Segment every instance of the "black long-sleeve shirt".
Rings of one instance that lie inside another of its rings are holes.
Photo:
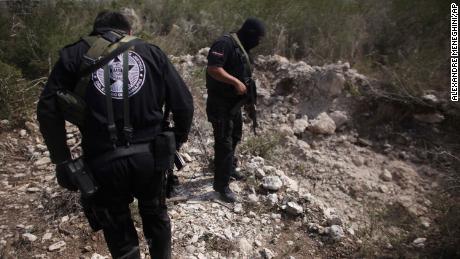
[[[163,105],[167,105],[173,114],[175,136],[177,142],[181,143],[186,141],[191,126],[193,114],[193,100],[190,92],[176,70],[167,57],[158,47],[145,43],[135,45],[134,50],[129,50],[129,88],[130,118],[133,129],[133,136],[132,143],[146,142],[154,139],[161,130],[163,115]],[[89,47],[85,41],[81,40],[62,49],[58,60],[40,97],[37,109],[37,117],[40,124],[40,129],[50,153],[50,157],[55,164],[70,158],[70,153],[66,143],[66,136],[64,119],[56,100],[56,91],[60,89],[68,89],[73,90],[79,79],[78,74],[83,55],[88,51]],[[82,136],[82,145],[85,156],[91,158],[99,155],[111,149],[112,145],[107,128],[107,112],[104,85],[103,68],[92,73],[84,98],[89,111],[84,127],[80,129]],[[121,55],[109,62],[115,124],[118,130],[118,137],[120,145],[124,144],[123,126],[122,71],[122,60]]]

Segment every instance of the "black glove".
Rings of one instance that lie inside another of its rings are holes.
[[[67,168],[68,161],[64,161],[64,162],[57,164],[56,167],[55,172],[56,170],[56,176],[58,184],[62,187],[67,189],[71,191],[77,191],[78,189],[77,187],[73,182],[69,175]]]

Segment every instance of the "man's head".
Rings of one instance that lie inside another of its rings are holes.
[[[101,11],[97,16],[94,23],[93,28],[93,33],[97,33],[109,29],[121,31],[126,33],[130,33],[131,31],[131,26],[127,18],[122,14],[118,12],[106,11]]]
[[[262,21],[256,18],[251,17],[246,20],[238,31],[237,33],[240,40],[244,48],[248,51],[256,46],[260,43],[260,39],[264,36],[265,36],[265,26]]]

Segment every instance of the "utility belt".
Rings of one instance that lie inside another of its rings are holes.
[[[164,171],[172,168],[174,162],[175,148],[175,139],[173,131],[165,131],[158,134],[153,141],[144,143],[135,144],[131,144],[128,146],[119,146],[114,149],[107,152],[90,160],[89,164],[95,167],[109,163],[118,159],[127,157],[138,154],[145,153],[152,153],[155,160],[155,166],[154,171]]]
[[[131,145],[118,147],[111,151],[105,153],[98,157],[89,161],[90,167],[96,168],[100,165],[112,162],[118,159],[125,158],[133,155],[145,153],[151,153],[154,158],[154,167],[151,173],[161,173],[163,176],[163,184],[166,176],[166,172],[173,168],[175,156],[175,142],[174,133],[170,131],[165,131],[158,134],[152,142]],[[94,202],[93,198],[97,191],[98,187],[97,183],[94,179],[88,166],[83,163],[83,159],[80,158],[68,163],[72,164],[76,161],[81,164],[80,173],[74,175],[75,183],[78,187],[81,193],[81,203],[84,213],[87,218],[91,228],[95,231],[101,230],[105,224],[110,224],[111,217],[106,208],[99,208]],[[154,201],[159,202],[163,199],[161,197]],[[160,188],[164,189],[165,185]],[[164,190],[162,192],[164,196]]]
[[[172,169],[174,164],[176,151],[175,150],[175,143],[174,132],[169,131],[159,133],[152,142],[119,147],[91,160],[87,164],[83,156],[65,163],[65,169],[69,178],[75,186],[77,186],[83,197],[89,198],[95,195],[98,189],[98,185],[93,176],[88,164],[95,169],[101,165],[123,158],[142,153],[151,153],[155,160],[153,171],[156,172],[165,172],[170,169]]]

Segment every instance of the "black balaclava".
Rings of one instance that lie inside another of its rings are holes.
[[[246,51],[248,51],[258,45],[261,37],[265,36],[265,26],[262,21],[256,18],[248,18],[243,24],[241,28],[238,30],[237,35]]]
[[[119,12],[107,11],[101,11],[96,18],[93,26],[93,30],[90,35],[94,35],[103,34],[108,31],[114,31],[121,34],[128,34],[132,29],[130,24],[127,18],[123,14]]]

